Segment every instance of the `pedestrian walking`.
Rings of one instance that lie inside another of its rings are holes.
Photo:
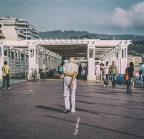
[[[82,69],[82,65],[80,64],[78,68],[78,77],[80,78],[81,77]]]
[[[102,62],[100,65],[100,80],[101,84],[103,81],[104,69],[104,64]]]
[[[139,73],[139,83],[142,84],[142,70],[140,68]]]
[[[67,113],[71,111],[72,112],[76,112],[75,107],[75,94],[77,85],[76,81],[76,77],[78,73],[78,65],[74,63],[75,61],[74,57],[70,57],[69,62],[67,63],[63,66],[64,80],[64,97],[65,109],[64,113]]]
[[[10,68],[7,64],[7,61],[5,61],[3,66],[2,67],[3,81],[2,89],[5,90],[5,84],[7,81],[7,89],[10,89],[9,79],[11,75]]]
[[[112,81],[112,87],[115,87],[116,85],[116,76],[118,72],[117,70],[117,66],[116,66],[114,61],[112,61],[112,66],[111,64],[109,71],[110,69],[110,73]]]
[[[144,64],[142,64],[141,67],[142,74],[143,80],[143,86],[144,84]]]
[[[101,74],[100,66],[99,62],[98,62],[95,67],[96,80],[98,82],[100,82],[100,78]]]
[[[109,85],[109,64],[108,66],[109,62],[107,61],[105,66],[104,67],[104,87],[108,87]]]
[[[58,69],[60,79],[62,79],[63,70],[63,66],[62,63]]]
[[[132,86],[133,80],[135,76],[135,71],[133,62],[130,62],[130,66],[126,69],[126,71],[128,74],[127,87],[127,94],[132,94]]]

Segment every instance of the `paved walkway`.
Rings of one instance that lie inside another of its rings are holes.
[[[10,79],[10,84],[12,84],[20,82],[27,80],[25,79]],[[0,88],[2,85],[2,80],[0,80]]]
[[[45,80],[47,81],[29,82],[24,82],[13,84],[11,90],[4,91],[0,89],[0,139],[139,139],[144,138],[144,87],[142,86],[138,87],[134,90],[132,95],[126,94],[126,85],[119,85],[115,88],[110,87],[105,89],[101,84],[91,83],[84,81],[78,81],[78,84],[76,96],[76,108],[77,112],[72,114],[71,113],[65,114],[63,112],[64,109],[63,96],[62,80]]]

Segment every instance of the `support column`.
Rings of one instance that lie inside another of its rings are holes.
[[[122,67],[121,63],[122,55],[122,50],[120,46],[119,45],[118,58],[118,71],[120,75],[121,73],[121,65]]]
[[[87,80],[90,81],[96,81],[95,68],[95,45],[93,44],[94,45],[91,44],[89,45],[88,46],[88,52],[87,50],[88,54],[87,52],[88,66],[88,71]]]
[[[122,46],[121,49],[121,67],[120,72],[121,70],[120,74],[125,74],[125,72],[127,65],[127,49],[126,51],[127,47],[126,46]]]
[[[0,45],[0,80],[2,80],[2,70],[1,70],[4,63],[4,49],[3,45]]]
[[[52,57],[53,56],[49,55],[49,70],[53,69],[52,68]]]
[[[36,54],[36,46],[30,46],[28,47],[29,55],[29,68],[28,79],[32,78],[31,77],[32,69],[37,69],[37,73],[38,72],[38,68],[36,63],[37,59]]]

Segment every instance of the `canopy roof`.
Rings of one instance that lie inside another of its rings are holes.
[[[121,46],[122,45],[127,45],[127,46],[132,42],[129,40],[105,40],[91,39],[73,40],[59,40],[55,39],[57,40],[27,40],[13,41],[7,40],[9,41],[3,40],[5,41],[1,41],[1,44],[5,45],[5,46],[21,48],[27,48],[32,45],[38,45],[53,52],[59,54],[57,55],[65,56],[70,57],[68,56],[81,57],[86,57],[87,55],[87,51],[89,46],[94,46],[95,48],[95,56],[96,58],[100,58],[104,57],[107,53],[111,52],[112,50]]]

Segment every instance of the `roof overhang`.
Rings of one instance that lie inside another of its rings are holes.
[[[14,47],[22,49],[25,49],[32,45],[36,46],[37,45],[49,50],[59,55],[69,57],[69,56],[80,57],[85,57],[87,56],[87,52],[88,48],[92,43],[95,48],[95,55],[96,59],[104,57],[106,54],[110,52],[117,47],[122,46],[127,46],[132,42],[129,40],[102,40],[94,39],[74,40],[56,40],[58,39],[53,40],[49,39],[51,40],[25,40],[15,41],[17,40],[9,41],[11,40],[6,41],[6,40],[0,42],[4,44],[4,46],[10,47]]]

